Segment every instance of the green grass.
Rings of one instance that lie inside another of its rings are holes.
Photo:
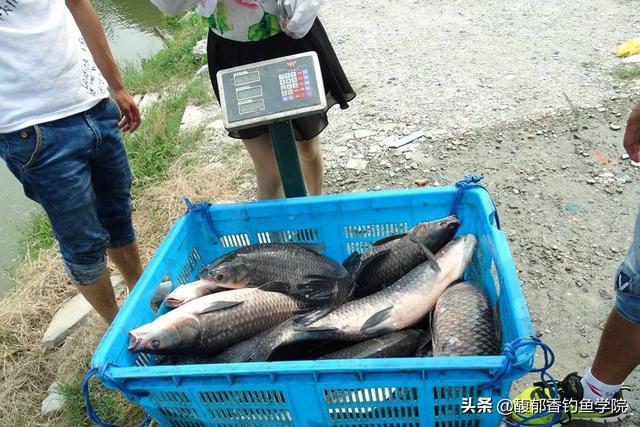
[[[124,140],[134,177],[134,190],[159,182],[167,178],[167,170],[176,159],[190,150],[201,137],[202,131],[189,132],[178,136],[178,131],[185,108],[193,93],[197,93],[195,89],[191,89],[192,85],[197,86],[201,84],[197,80],[185,89],[165,97],[146,112],[143,124],[135,133],[125,136]]]
[[[102,420],[108,423],[125,426],[132,425],[138,425],[145,417],[144,413],[142,409],[129,403],[120,392],[109,390],[103,387],[99,380],[92,380],[90,390],[91,401],[95,411]],[[92,427],[95,425],[87,418],[84,399],[81,390],[83,375],[79,375],[72,384],[68,384],[62,385],[62,393],[65,398],[65,407],[63,417],[63,424],[71,427]]]
[[[144,60],[141,66],[142,70],[132,65],[125,65],[122,70],[126,86],[130,93],[139,93],[158,92],[181,83],[191,78],[198,69],[206,63],[206,58],[196,58],[192,53],[192,49],[198,41],[206,37],[208,30],[207,24],[200,16],[192,15],[182,21],[177,18],[170,18],[167,25],[173,37],[167,42],[166,47],[151,58]]]
[[[619,79],[624,80],[628,80],[638,78],[640,77],[640,65],[634,64],[632,65],[621,65],[615,68],[612,72],[613,75]]]
[[[169,18],[167,25],[172,36],[166,47],[153,57],[143,61],[141,69],[130,66],[124,67],[123,74],[128,90],[132,93],[163,92],[162,99],[146,111],[142,125],[134,134],[124,134],[124,142],[128,152],[130,165],[134,175],[134,192],[140,188],[160,182],[167,178],[167,170],[176,159],[190,150],[201,137],[203,131],[197,130],[178,135],[178,131],[183,113],[187,104],[202,105],[210,99],[208,82],[203,79],[194,79],[184,87],[184,83],[191,80],[195,72],[207,61],[193,56],[192,49],[196,42],[206,36],[208,27],[200,16],[190,15],[187,19]],[[24,254],[35,260],[42,251],[52,247],[55,241],[49,220],[43,212],[35,215],[31,223],[27,228],[21,241]]]
[[[55,240],[49,220],[44,212],[41,211],[33,215],[31,221],[27,226],[20,241],[24,254],[31,259],[37,259],[42,251],[48,249],[54,245]]]

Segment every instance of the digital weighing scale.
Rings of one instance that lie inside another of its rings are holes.
[[[326,109],[326,97],[318,58],[315,52],[304,53],[218,71],[217,78],[225,128],[229,130],[239,130],[264,125],[268,125],[286,197],[297,197],[306,195],[304,183],[297,153],[291,120],[297,118],[322,112]]]

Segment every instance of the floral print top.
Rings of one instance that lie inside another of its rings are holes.
[[[213,32],[227,39],[243,42],[264,40],[273,36],[281,32],[281,28],[276,13],[276,0],[218,0],[213,12],[207,17],[209,25]]]

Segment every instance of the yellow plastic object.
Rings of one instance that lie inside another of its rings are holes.
[[[640,38],[635,38],[626,41],[619,46],[616,51],[616,57],[625,57],[640,54]]]

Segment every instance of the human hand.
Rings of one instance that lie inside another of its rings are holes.
[[[624,138],[624,147],[631,160],[635,162],[640,162],[640,104],[638,104],[631,113],[628,119],[627,126]]]
[[[128,92],[124,89],[115,91],[111,91],[111,97],[117,105],[122,115],[120,122],[118,124],[118,128],[124,132],[133,132],[141,125],[141,116],[138,108],[135,102]]]

